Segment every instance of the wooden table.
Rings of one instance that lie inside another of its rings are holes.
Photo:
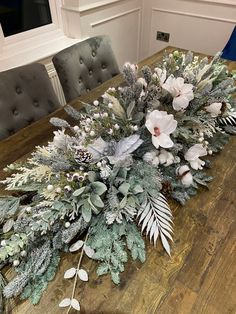
[[[224,314],[236,313],[236,243],[235,198],[236,182],[235,178],[236,138],[233,137],[222,153],[214,157],[214,167],[207,172],[216,178],[210,185],[210,191],[202,190],[183,207],[172,203],[175,227],[174,242],[172,246],[172,258],[168,257],[159,244],[156,250],[147,243],[147,261],[143,264],[131,261],[127,263],[126,269],[123,274],[120,286],[115,286],[108,276],[98,277],[95,271],[96,263],[85,258],[83,266],[90,273],[90,282],[78,284],[76,296],[81,302],[81,313],[94,314],[151,314],[155,313],[164,314],[183,314],[187,313]],[[39,305],[34,307],[28,302],[18,302],[12,313],[21,314],[56,314],[67,312],[58,308],[58,303],[65,297],[70,296],[73,282],[63,279],[64,271],[75,264],[79,256],[68,254],[62,257],[58,273],[45,292]],[[52,127],[48,122],[49,118],[45,118],[0,143],[0,162],[1,168],[7,164],[19,158],[26,158],[26,154],[32,151],[33,147],[43,143],[52,137]],[[110,86],[118,86],[123,81],[120,75],[103,84],[80,100],[90,102],[97,98]],[[163,54],[163,50],[140,63],[140,67],[145,64],[153,66],[158,62]],[[51,116],[67,117],[61,109],[56,112]],[[74,107],[80,107],[79,100],[73,102]],[[229,63],[230,68],[236,68],[235,63]],[[172,47],[168,47],[169,52],[176,49]]]

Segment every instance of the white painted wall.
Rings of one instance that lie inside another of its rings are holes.
[[[212,55],[223,49],[236,23],[236,0],[155,0],[151,0],[151,12],[149,11],[151,22],[149,33],[149,55],[164,48],[169,45],[188,49]],[[156,40],[156,32],[157,30],[170,33],[170,43],[164,43]]]
[[[16,50],[14,43],[9,46],[13,52],[11,61],[11,52],[4,48],[5,53],[5,57],[1,59],[1,48],[0,51],[0,70],[27,63],[45,58],[71,44],[88,37],[103,34],[107,34],[111,39],[113,48],[120,66],[122,66],[125,61],[136,62],[160,50],[169,45],[193,50],[209,54],[214,54],[223,48],[229,37],[236,22],[236,0],[58,0],[57,4],[61,13],[63,26],[56,29],[52,35],[46,34],[42,45],[40,47],[37,41],[38,37],[31,38],[32,44],[27,45],[23,42],[18,43]],[[156,30],[170,33],[170,43],[164,43],[156,40]],[[0,48],[3,46],[0,35]],[[57,37],[54,36],[55,32],[59,34]],[[24,47],[28,47],[27,54]],[[14,55],[17,51],[18,58]],[[61,10],[59,3],[62,5]]]
[[[136,62],[139,58],[141,48],[140,47],[142,12],[142,0],[116,1],[118,0],[102,1],[93,1],[95,5],[106,3],[106,5],[102,5],[95,9],[91,9],[91,3],[87,6],[90,1],[84,1],[80,1],[85,5],[79,7],[82,9],[80,15],[82,37],[89,37],[102,34],[105,34],[109,36],[112,42],[112,46],[120,66],[122,66],[125,61]]]

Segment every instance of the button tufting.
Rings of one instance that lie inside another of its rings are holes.
[[[96,82],[100,85],[102,82],[100,81]]]
[[[85,90],[88,92],[91,90],[88,88]]]
[[[20,87],[16,87],[16,92],[17,94],[21,94],[22,92],[21,88]]]
[[[82,80],[80,79],[78,81],[80,85],[82,82]]]
[[[83,64],[83,59],[81,57],[79,62],[81,63],[79,64]]]
[[[96,55],[95,51],[92,51],[92,56],[95,57]]]
[[[93,71],[91,70],[89,70],[89,75],[92,75]]]
[[[19,113],[15,108],[13,111],[13,115],[17,116]]]
[[[102,65],[102,69],[106,69],[107,66],[104,64]]]
[[[35,107],[39,107],[39,102],[35,100],[33,104],[34,104]]]

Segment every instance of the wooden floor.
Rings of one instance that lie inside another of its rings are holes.
[[[128,262],[120,286],[115,286],[108,276],[97,277],[95,268],[96,263],[85,258],[83,266],[89,273],[91,280],[87,283],[79,283],[76,296],[81,302],[81,313],[90,314],[180,314],[236,314],[236,215],[235,198],[236,183],[235,172],[236,150],[236,137],[233,137],[222,153],[212,158],[215,166],[207,172],[216,178],[209,186],[209,191],[203,189],[183,207],[172,204],[172,209],[174,213],[175,232],[171,258],[169,258],[159,243],[156,249],[147,243],[147,261],[143,264],[136,262]],[[34,307],[28,302],[19,303],[12,313],[17,314],[58,314],[67,312],[58,307],[59,302],[66,297],[70,297],[73,281],[63,279],[64,270],[76,265],[79,255],[67,254],[63,259],[56,277],[50,284],[38,306]]]

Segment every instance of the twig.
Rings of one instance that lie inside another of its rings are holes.
[[[80,267],[84,253],[84,246],[86,243],[88,237],[88,233],[87,233],[84,243],[81,253],[77,266],[76,271],[74,282],[71,298],[71,300],[74,298],[75,292],[76,287],[78,278],[78,271]],[[68,314],[70,312],[71,306],[71,304],[68,309],[66,314]]]

